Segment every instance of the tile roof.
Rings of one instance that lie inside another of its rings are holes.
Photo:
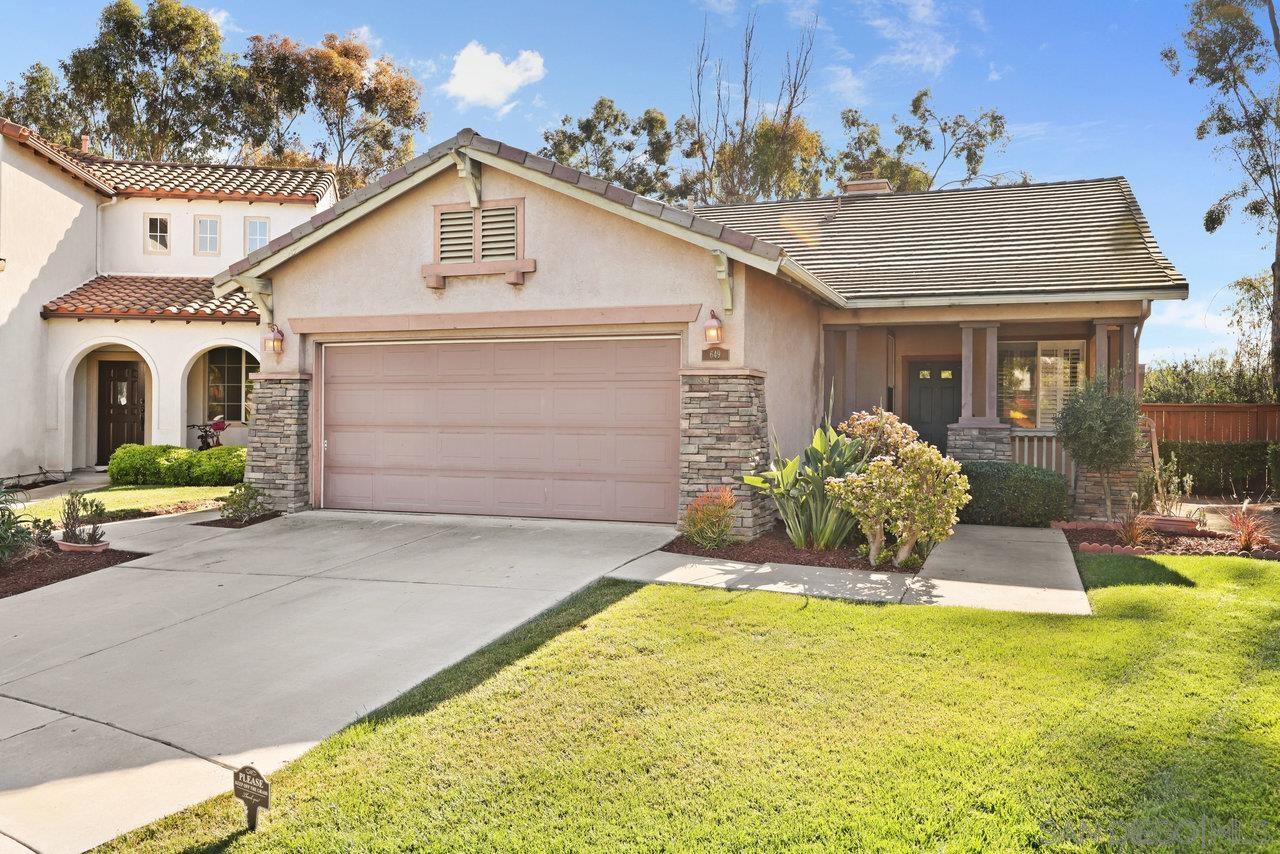
[[[468,149],[493,155],[539,172],[564,183],[595,194],[624,207],[740,249],[768,261],[777,261],[782,253],[780,247],[758,237],[691,214],[688,210],[668,205],[505,143],[483,137],[470,129],[463,129],[454,137],[438,144],[403,166],[384,175],[380,179],[340,200],[334,207],[322,212],[243,259],[215,277],[215,284],[220,284],[248,270],[331,221],[439,160],[454,150]]]
[[[1048,299],[1067,293],[1107,296],[1114,292],[1187,290],[1187,281],[1161,252],[1125,178],[1117,177],[1053,183],[896,194],[871,194],[697,208],[695,214],[782,246],[784,252],[843,296],[865,306],[880,300],[927,297],[957,299],[1039,294]]]
[[[63,154],[100,178],[119,195],[164,196],[229,200],[252,200],[316,202],[335,185],[331,171],[317,168],[283,168],[214,164],[153,162],[109,159],[63,147]]]
[[[110,196],[115,192],[103,179],[67,156],[63,149],[45,141],[25,126],[0,118],[0,136],[8,138],[29,149],[38,156],[75,178],[99,193]]]
[[[96,277],[64,295],[44,305],[41,312],[42,317],[178,320],[205,320],[257,322],[259,318],[255,305],[244,293],[239,291],[220,297],[214,297],[211,280],[206,278],[121,275],[105,275]]]

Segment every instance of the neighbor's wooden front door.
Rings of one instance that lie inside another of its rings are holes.
[[[957,361],[910,362],[909,369],[909,392],[907,422],[920,433],[922,439],[946,452],[947,426],[959,420],[961,409],[961,363]]]
[[[144,440],[144,400],[143,385],[138,362],[104,361],[99,363],[97,465],[106,465],[113,451],[121,445],[129,443],[143,444]]]

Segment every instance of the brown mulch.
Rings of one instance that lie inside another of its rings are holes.
[[[208,527],[238,529],[255,525],[278,517],[282,515],[280,512],[271,512],[253,518],[246,522],[241,522],[231,519],[217,519],[194,523],[195,525]]]
[[[753,540],[735,543],[720,549],[705,549],[680,536],[663,547],[663,551],[680,554],[748,563],[785,563],[812,566],[913,573],[911,570],[898,570],[890,564],[879,568],[873,567],[867,559],[858,555],[856,546],[847,546],[827,551],[815,551],[793,547],[780,524]]]
[[[83,575],[121,563],[143,557],[143,554],[109,549],[99,554],[62,552],[55,549],[38,553],[21,560],[0,567],[0,599],[29,591],[51,584]]]
[[[1144,547],[1149,553],[1183,555],[1239,555],[1239,550],[1234,541],[1227,535],[1212,531],[1203,530],[1191,535],[1177,535],[1154,531]],[[1116,530],[1107,527],[1063,529],[1071,549],[1078,551],[1081,544],[1086,543],[1115,546],[1124,545]]]

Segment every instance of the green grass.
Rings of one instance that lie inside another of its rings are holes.
[[[1231,558],[1087,556],[1081,562],[1095,617],[1019,615],[940,607],[859,605],[776,594],[603,582],[341,732],[273,776],[272,806],[255,834],[245,834],[243,809],[226,795],[115,840],[114,850],[353,851],[448,850],[946,850],[1111,850],[1162,841],[1174,850],[1207,833],[1211,849],[1238,849],[1243,834],[1275,851],[1280,843],[1280,564]]]
[[[113,486],[86,492],[92,497],[103,502],[108,513],[133,510],[144,511],[154,511],[173,508],[198,509],[187,505],[202,505],[213,506],[214,500],[230,493],[231,486],[166,487],[162,486]],[[63,498],[57,497],[31,503],[22,512],[38,517],[59,521]]]

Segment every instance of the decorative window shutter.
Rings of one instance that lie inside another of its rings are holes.
[[[1042,342],[1039,347],[1040,388],[1038,405],[1038,421],[1041,427],[1051,426],[1065,404],[1068,395],[1081,386],[1083,378],[1084,354],[1084,342]]]
[[[480,261],[503,260],[517,259],[518,255],[518,235],[517,212],[516,207],[496,207],[481,209],[480,242]]]
[[[468,263],[475,260],[475,244],[474,210],[444,211],[440,213],[439,257],[440,263]]]

